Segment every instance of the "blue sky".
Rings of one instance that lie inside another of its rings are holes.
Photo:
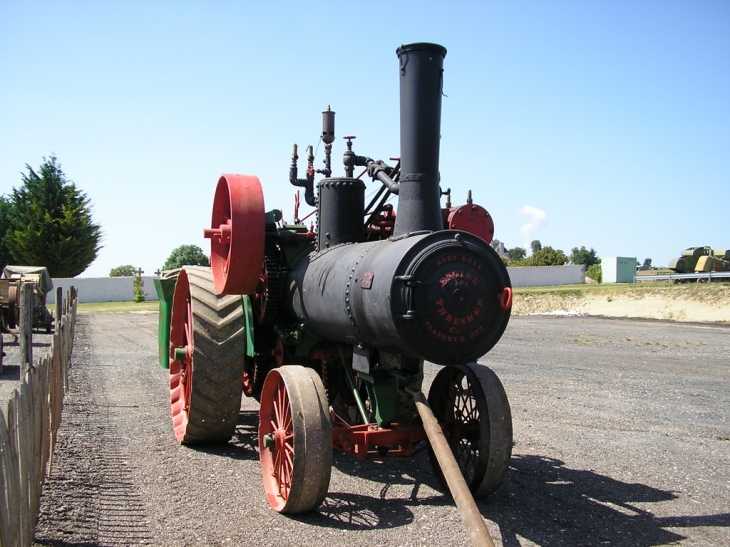
[[[337,112],[336,174],[341,175],[342,136],[356,134],[355,149],[358,154],[385,159],[399,155],[398,67],[395,49],[406,42],[429,41],[446,46],[440,168],[443,187],[451,187],[453,203],[464,203],[468,189],[495,219],[495,236],[511,248],[537,240],[570,253],[572,246],[594,247],[600,256],[635,256],[664,266],[685,247],[705,245],[730,249],[727,208],[730,201],[730,1],[602,1],[423,2],[205,2],[165,1],[45,2],[0,0],[0,195],[20,185],[26,163],[37,168],[43,158],[55,153],[68,178],[88,195],[104,232],[104,249],[82,276],[106,276],[114,266],[133,264],[152,274],[178,245],[195,244],[209,250],[201,231],[209,225],[215,184],[221,172],[255,174],[262,180],[267,209],[280,208],[291,219],[295,189],[287,183],[292,143],[318,145],[322,111],[329,105]],[[319,145],[317,164],[325,157]],[[378,186],[368,181],[368,193]]]

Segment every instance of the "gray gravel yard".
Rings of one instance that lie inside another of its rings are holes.
[[[498,546],[577,546],[730,545],[730,327],[633,320],[540,316],[513,318],[501,342],[484,360],[501,378],[512,404],[515,443],[511,469],[501,490],[478,505]],[[114,546],[147,544],[160,546],[227,545],[466,545],[470,542],[452,500],[439,491],[426,454],[403,462],[363,463],[336,453],[328,498],[316,513],[290,518],[272,512],[262,489],[256,445],[257,407],[254,400],[244,399],[236,435],[228,445],[186,448],[175,443],[169,417],[167,371],[157,366],[157,314],[112,313],[79,313],[71,381],[51,475],[45,488],[36,546]],[[438,368],[427,364],[426,388]]]

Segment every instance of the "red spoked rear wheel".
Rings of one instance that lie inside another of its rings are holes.
[[[321,379],[313,369],[295,365],[273,369],[267,376],[261,395],[259,434],[259,447],[264,486],[270,506],[277,512],[293,514],[309,512],[319,507],[326,496],[330,480],[332,461],[332,437],[327,398]]]
[[[216,294],[226,294],[249,295],[255,292],[260,279],[261,267],[264,260],[265,216],[263,193],[259,179],[251,175],[225,174],[219,179],[214,199],[211,228],[204,230],[204,237],[211,239],[211,263],[213,274]]]

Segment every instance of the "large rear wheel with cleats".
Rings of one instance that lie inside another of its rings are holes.
[[[331,473],[333,445],[327,398],[323,384],[318,374],[312,369],[296,365],[291,365],[273,369],[267,376],[261,395],[259,434],[259,447],[264,486],[270,506],[278,512],[293,514],[309,512],[319,507],[327,493]]]
[[[186,266],[179,274],[174,291],[170,335],[170,396],[173,425],[177,441],[183,443],[225,442],[232,437],[239,415],[243,385],[242,379],[246,346],[245,322],[241,296],[215,296],[211,268]]]
[[[435,416],[443,428],[444,434],[466,481],[475,498],[485,497],[498,489],[504,479],[510,464],[513,437],[510,406],[504,389],[496,374],[486,366],[475,363],[444,367],[436,376],[429,391],[428,401]],[[432,466],[442,486],[447,487],[434,453],[429,449]]]

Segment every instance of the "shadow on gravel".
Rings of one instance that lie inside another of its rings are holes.
[[[377,483],[383,484],[377,497],[351,493],[329,492],[323,504],[316,513],[291,518],[312,525],[351,530],[363,530],[386,529],[410,525],[414,521],[414,515],[409,506],[426,505],[440,506],[453,504],[450,498],[442,495],[425,497],[419,497],[419,491],[422,485],[438,488],[436,480],[425,452],[421,452],[411,459],[387,461],[361,461],[340,452],[334,452],[333,466],[343,473]],[[409,492],[406,496],[393,493],[396,489],[400,492]]]
[[[482,514],[499,526],[503,547],[519,547],[525,539],[545,547],[565,547],[578,545],[636,547],[646,547],[671,544],[684,540],[685,536],[666,528],[717,527],[730,527],[730,513],[710,515],[678,515],[658,517],[645,504],[671,502],[679,497],[674,493],[638,483],[628,483],[588,470],[567,468],[561,460],[539,456],[514,454],[510,470],[502,487],[486,500],[479,500],[478,505]],[[411,459],[380,462],[364,462],[335,451],[333,466],[343,473],[383,485],[377,497],[351,493],[330,492],[318,512],[289,518],[311,525],[350,530],[372,530],[406,526],[415,521],[411,506],[436,506],[453,505],[452,497],[445,495],[418,495],[422,485],[439,491],[440,487],[433,473],[427,454],[424,450]],[[241,411],[233,439],[227,444],[189,447],[202,452],[242,460],[258,460],[257,439],[258,411]],[[665,505],[655,511],[665,514],[669,511]]]
[[[258,433],[259,411],[240,411],[238,424],[230,443],[236,446],[240,455],[240,459],[251,460],[258,460]]]
[[[188,445],[189,449],[208,454],[223,456],[238,460],[258,460],[258,411],[241,411],[235,431],[230,441],[218,444]]]
[[[356,477],[360,477],[371,481],[383,483],[384,485],[380,493],[380,499],[386,499],[389,489],[394,486],[413,486],[413,491],[409,498],[416,501],[420,485],[426,485],[438,491],[441,489],[432,469],[426,450],[421,450],[415,454],[413,458],[387,461],[361,461],[348,455],[335,450],[333,464],[340,472]]]
[[[20,365],[11,365],[3,364],[3,370],[1,375],[0,373],[0,380],[5,381],[20,380]]]
[[[675,494],[638,483],[627,483],[587,470],[569,469],[560,460],[529,455],[513,455],[511,468],[504,485],[490,500],[490,504],[479,503],[483,515],[499,525],[504,547],[519,547],[521,537],[543,546],[604,545],[634,547],[663,545],[680,541],[684,536],[665,529],[669,527],[730,526],[730,514],[694,516],[657,517],[643,504],[669,502],[677,498]]]
[[[316,513],[289,517],[295,520],[311,525],[333,528],[340,530],[365,530],[384,529],[405,526],[413,522],[414,516],[411,510],[400,500],[383,500],[357,494],[347,493],[330,492]]]
[[[519,547],[526,539],[544,547],[565,547],[579,545],[642,547],[673,544],[686,538],[682,535],[665,528],[706,527],[730,527],[730,514],[655,516],[645,504],[671,502],[679,497],[673,493],[638,483],[627,483],[587,470],[566,468],[561,460],[529,455],[514,455],[506,482],[499,491],[485,500],[479,500],[478,505],[483,516],[499,525],[503,547]],[[439,489],[427,457],[423,452],[411,460],[384,462],[361,462],[342,454],[335,454],[334,464],[339,470],[353,476],[384,483],[379,496],[374,497],[345,493],[330,493],[316,514],[295,518],[313,525],[356,530],[387,528],[407,525],[415,519],[409,505],[454,505],[450,496],[419,497],[419,486],[424,485]],[[388,491],[395,486],[411,488],[410,495],[398,499],[388,498]],[[660,512],[667,514],[665,505]]]
[[[34,336],[36,337],[32,343],[32,348],[47,348],[51,346],[51,342],[39,342],[37,338],[38,334]],[[15,338],[9,342],[4,340],[3,345],[6,348],[19,348],[20,344],[17,338]],[[42,337],[46,338],[47,336],[50,337],[50,335],[45,335]]]

